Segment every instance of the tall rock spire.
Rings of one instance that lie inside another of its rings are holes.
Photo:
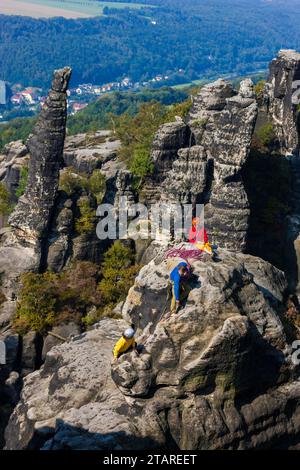
[[[230,83],[224,80],[218,80],[203,87],[199,93],[193,99],[193,104],[188,116],[188,122],[185,126],[185,145],[180,146],[180,142],[175,137],[174,127],[169,124],[169,131],[168,140],[173,143],[173,158],[169,160],[169,169],[162,174],[165,178],[160,186],[161,200],[183,204],[206,204],[205,217],[205,223],[213,241],[220,246],[237,251],[245,249],[248,226],[249,205],[241,174],[241,170],[249,155],[251,142],[258,111],[252,80],[243,80],[238,93]],[[161,129],[156,137],[155,146],[159,147],[157,142],[162,134]]]
[[[59,172],[62,162],[63,151],[65,136],[67,113],[67,97],[66,93],[71,75],[71,70],[68,66],[54,72],[51,89],[36,124],[27,144],[30,151],[29,178],[25,193],[20,199],[16,207],[9,220],[10,224],[18,235],[28,241],[33,241],[45,237],[58,189]]]

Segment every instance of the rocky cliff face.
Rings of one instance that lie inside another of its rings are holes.
[[[216,265],[209,260],[194,263],[195,283],[187,303],[179,315],[166,321],[159,321],[165,299],[170,262],[155,260],[143,268],[129,294],[123,313],[125,318],[139,322],[139,341],[145,347],[139,358],[133,353],[126,353],[112,369],[112,380],[110,376],[111,348],[126,323],[120,320],[104,320],[92,331],[50,351],[42,368],[26,378],[21,399],[12,416],[6,432],[6,445],[8,449],[36,448],[53,449],[119,449],[142,448],[219,449],[298,448],[300,444],[300,423],[298,409],[300,397],[300,383],[297,378],[297,372],[291,361],[289,339],[281,318],[283,311],[283,295],[286,285],[283,273],[257,258],[222,251],[223,262]]]
[[[297,105],[299,93],[297,91],[300,87],[300,54],[295,51],[289,50],[281,50],[276,58],[271,62],[269,78],[265,88],[265,101],[269,113],[272,119],[280,145],[282,153],[288,155],[297,155],[299,152],[299,121],[297,115]]]
[[[118,150],[120,146],[120,141],[114,138],[110,130],[101,130],[94,133],[86,134],[78,134],[74,136],[70,136],[66,137],[63,157],[64,163],[66,167],[72,167],[80,173],[92,174],[93,170],[106,167],[110,162],[114,161],[114,166],[117,164],[116,159]]]
[[[285,159],[286,165],[289,169],[291,182],[290,187],[290,192],[287,196],[287,203],[290,208],[290,212],[285,221],[282,237],[284,241],[284,263],[285,269],[289,282],[290,289],[299,296],[300,254],[299,255],[300,239],[299,233],[300,227],[300,206],[299,202],[300,186],[299,134],[300,129],[299,112],[299,108],[300,66],[300,54],[292,50],[282,50],[270,65],[269,77],[266,84],[264,92],[264,108],[267,113],[269,121],[272,125],[279,145],[279,158]]]
[[[254,94],[253,85],[250,80],[242,81],[238,95],[227,82],[220,81],[203,88],[199,95],[195,100],[190,115],[190,125],[196,137],[196,143],[203,146],[206,150],[208,160],[213,160],[214,177],[209,204],[207,208],[205,218],[207,229],[212,235],[214,241],[221,246],[239,251],[244,251],[248,226],[249,206],[247,195],[244,188],[241,176],[241,170],[248,157],[257,114],[257,105]],[[199,120],[203,124],[199,130]]]

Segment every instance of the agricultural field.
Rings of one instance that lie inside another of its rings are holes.
[[[122,8],[126,7],[138,9],[144,6],[142,3],[140,4],[98,1],[99,0],[1,0],[0,5],[0,14],[28,16],[36,18],[47,18],[60,16],[66,18],[82,18],[102,15],[104,6],[116,8]]]

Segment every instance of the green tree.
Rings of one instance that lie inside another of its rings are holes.
[[[15,317],[13,322],[15,328],[20,334],[24,334],[30,330],[36,331],[42,333],[52,326],[55,320],[55,316],[57,301],[57,294],[54,282],[53,281],[55,275],[48,273],[41,274],[27,273],[22,276],[22,287]]]
[[[134,176],[138,177],[142,181],[148,175],[152,174],[154,170],[154,165],[150,158],[150,151],[148,146],[141,146],[134,148],[132,160],[130,166],[130,170]]]
[[[53,326],[72,321],[81,325],[85,316],[91,307],[98,308],[102,305],[101,295],[98,289],[99,275],[99,266],[90,262],[84,261],[77,261],[60,273],[56,273],[46,272],[42,274],[38,273],[27,273],[22,276],[22,287],[20,293],[16,314],[13,321],[14,326],[17,332],[24,334],[31,330],[44,333]]]
[[[0,182],[0,215],[3,217],[9,215],[12,210],[12,207],[10,203],[10,197],[9,193],[4,184]]]
[[[133,117],[126,113],[119,117],[115,116],[113,120],[113,127],[117,136],[122,141],[122,146],[119,152],[120,158],[125,161],[128,167],[136,177],[143,179],[145,176],[153,171],[153,166],[150,161],[150,151],[152,142],[155,134],[159,127],[164,121],[166,108],[159,103],[155,102],[151,102],[146,104],[142,104],[138,113]]]
[[[78,192],[82,192],[83,189],[87,189],[88,183],[86,175],[80,175],[73,167],[69,167],[65,169],[60,173],[59,184],[59,190],[64,191],[69,197],[74,193]]]
[[[77,233],[82,234],[91,233],[95,228],[96,216],[96,212],[95,208],[91,207],[89,197],[85,196],[80,198],[78,202],[78,206],[80,211],[80,216],[76,219],[75,224],[75,229]]]
[[[106,180],[100,169],[95,169],[89,179],[88,183],[89,191],[96,197],[98,205],[101,201],[105,193],[106,187]]]
[[[256,137],[261,145],[265,147],[268,147],[274,145],[276,138],[274,128],[272,123],[267,123],[259,129],[256,133]]]
[[[27,184],[29,171],[27,166],[23,166],[21,169],[20,174],[19,185],[16,191],[15,192],[16,197],[19,198],[24,194]]]
[[[266,80],[261,80],[257,82],[254,88],[256,96],[259,97],[260,97],[264,89],[266,82]]]
[[[188,113],[190,110],[192,103],[191,97],[188,98],[188,99],[180,103],[175,104],[169,107],[169,108],[164,119],[165,122],[169,122],[174,121],[176,116],[178,116],[184,119],[187,117]],[[195,89],[190,89],[191,94],[197,93],[199,92],[199,88]]]
[[[104,260],[102,270],[103,279],[99,282],[99,288],[101,296],[106,304],[106,308],[110,309],[119,302],[125,299],[129,289],[132,285],[135,277],[140,268],[138,265],[133,265],[134,255],[131,249],[125,246],[118,240],[117,240],[104,255]]]

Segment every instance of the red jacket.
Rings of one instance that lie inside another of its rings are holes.
[[[197,232],[196,231],[196,227],[194,226],[192,226],[189,233],[189,242],[192,243],[200,242],[201,243],[208,243],[208,238],[207,233],[204,227],[202,228]]]

